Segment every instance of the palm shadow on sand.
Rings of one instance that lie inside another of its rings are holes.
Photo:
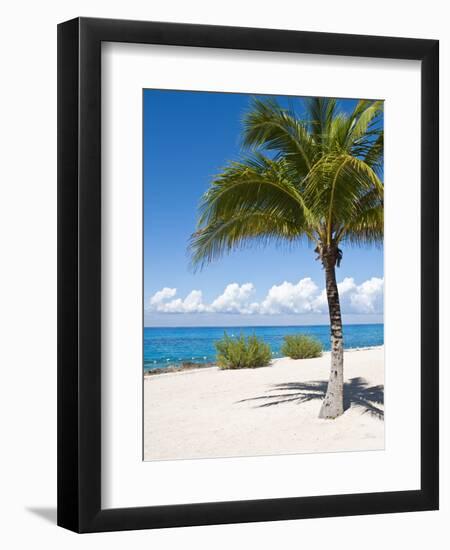
[[[324,400],[328,382],[326,381],[312,381],[310,382],[293,382],[274,385],[272,389],[268,390],[267,395],[249,398],[238,401],[240,403],[251,401],[260,402],[257,407],[267,407],[281,405],[285,403],[294,402],[300,404],[314,400]],[[344,410],[354,407],[358,407],[363,409],[363,414],[369,414],[381,420],[384,420],[384,411],[382,407],[384,404],[384,385],[369,386],[366,380],[361,377],[355,377],[344,383]]]

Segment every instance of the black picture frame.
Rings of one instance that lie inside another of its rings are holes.
[[[89,532],[248,522],[430,510],[438,509],[439,476],[438,421],[438,124],[438,40],[431,40],[352,35],[151,22],[79,18],[58,25],[58,525],[77,532]],[[101,510],[101,141],[101,45],[103,41],[219,48],[417,60],[421,62],[421,490],[161,506]]]

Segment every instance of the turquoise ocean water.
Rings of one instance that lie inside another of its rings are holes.
[[[255,334],[271,346],[274,357],[279,357],[284,335],[301,333],[316,337],[322,342],[325,350],[330,350],[329,335],[329,327],[325,325],[315,326],[270,326],[248,327],[179,327],[173,328],[145,327],[143,347],[144,370],[179,365],[184,362],[191,362],[206,363],[215,361],[215,351],[214,342],[223,337],[225,331],[231,336]],[[353,324],[344,326],[344,345],[346,349],[378,346],[384,344],[384,324]]]

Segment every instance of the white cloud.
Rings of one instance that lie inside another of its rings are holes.
[[[201,290],[193,290],[183,299],[175,297],[178,289],[166,287],[154,294],[150,299],[150,310],[163,313],[220,313],[273,315],[278,314],[302,314],[327,313],[328,308],[325,289],[321,290],[311,278],[307,277],[300,280],[296,283],[285,281],[281,284],[272,286],[265,297],[261,302],[251,302],[255,289],[253,283],[245,283],[241,285],[234,283],[227,285],[222,294],[213,300],[211,304],[204,303]],[[347,277],[338,284],[341,305],[343,313],[366,314],[383,313],[383,290],[384,282],[382,278],[373,277],[358,286],[352,277]]]
[[[150,308],[158,312],[169,313],[201,313],[208,310],[208,306],[202,303],[202,292],[199,290],[194,290],[190,292],[184,300],[179,298],[168,301],[168,300],[176,295],[177,289],[167,287],[157,292],[150,298]]]
[[[314,302],[318,292],[318,288],[311,278],[305,278],[294,284],[286,281],[279,285],[275,285],[271,287],[267,295],[259,306],[259,313],[266,314],[293,313],[309,313],[315,311]]]
[[[354,312],[361,313],[379,313],[383,311],[384,280],[380,278],[372,277],[371,279],[366,281],[360,285],[356,287],[355,291],[350,295],[351,308]]]
[[[253,307],[258,304],[250,304],[249,302],[250,298],[254,291],[254,287],[252,283],[247,283],[240,285],[236,283],[232,283],[227,285],[223,293],[214,300],[211,305],[212,311],[226,313],[253,313]]]
[[[366,314],[383,313],[383,302],[384,280],[381,278],[373,277],[359,285],[357,285],[352,277],[346,277],[338,285],[341,308],[343,313]],[[314,302],[314,310],[319,311],[323,313],[327,313],[327,301],[325,288],[319,295]]]
[[[151,297],[150,302],[150,306],[153,306],[156,310],[158,306],[158,305],[163,303],[166,300],[174,297],[175,296],[177,291],[176,288],[172,288],[164,287],[162,290],[158,291]]]

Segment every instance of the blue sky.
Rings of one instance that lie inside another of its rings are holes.
[[[144,322],[146,326],[289,324],[325,324],[328,318],[322,306],[311,309],[309,303],[320,303],[320,294],[324,286],[324,275],[312,249],[305,246],[290,251],[274,246],[236,251],[195,273],[189,268],[188,240],[196,225],[197,209],[201,196],[207,189],[213,176],[231,160],[236,159],[242,151],[240,141],[241,121],[250,104],[251,96],[245,94],[144,90],[144,118],[143,123],[144,173]],[[344,322],[382,322],[382,284],[378,281],[383,278],[383,249],[345,248],[343,262],[337,272],[337,281],[342,283]],[[274,285],[273,296],[294,296],[301,303],[293,313],[282,306],[271,313],[247,312],[249,304],[262,303]],[[303,99],[279,97],[279,102],[287,106],[292,101],[301,112]],[[340,100],[341,110],[352,110],[355,100]],[[214,308],[208,307],[221,296]],[[349,306],[345,306],[347,293]]]

